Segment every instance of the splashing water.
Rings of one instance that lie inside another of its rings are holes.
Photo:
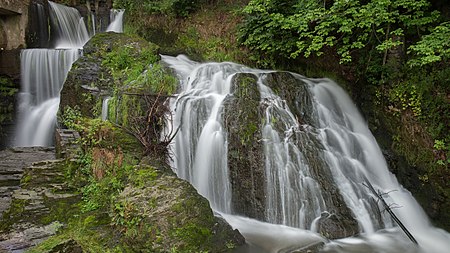
[[[181,81],[181,90],[177,100],[172,103],[174,114],[174,128],[181,127],[172,145],[174,154],[174,167],[179,177],[189,180],[210,202],[212,207],[223,215],[233,227],[238,228],[250,243],[269,252],[289,252],[319,243],[325,243],[321,252],[447,252],[450,247],[450,235],[445,231],[432,227],[422,209],[408,191],[401,186],[389,170],[377,143],[357,109],[349,97],[338,85],[327,79],[309,79],[296,74],[288,73],[299,86],[304,86],[304,95],[298,98],[301,102],[298,109],[302,119],[291,111],[286,101],[273,92],[267,80],[273,71],[254,70],[234,63],[196,63],[183,56],[174,57],[162,56],[163,61],[177,72]],[[264,222],[232,215],[233,209],[227,157],[228,151],[227,130],[223,123],[223,102],[227,96],[233,96],[230,86],[232,78],[238,73],[251,73],[256,76],[261,99],[260,104],[262,111],[261,128],[266,175],[266,216]],[[333,215],[334,204],[330,199],[331,194],[320,180],[324,175],[329,177],[329,184],[336,188],[339,195],[358,223],[360,236],[330,241],[315,233],[321,216]],[[402,206],[394,211],[418,242],[419,247],[412,243],[392,221],[388,214],[379,212],[374,196],[364,184],[366,178],[377,189],[385,191],[396,190],[385,197],[386,201]]]

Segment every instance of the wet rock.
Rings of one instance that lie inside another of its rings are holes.
[[[317,125],[314,118],[313,111],[313,107],[311,95],[308,90],[308,85],[305,81],[295,78],[292,73],[286,72],[274,72],[265,74],[266,84],[279,96],[284,99],[294,115],[296,114],[299,125],[307,124],[313,126]]]
[[[228,132],[228,163],[230,171],[230,180],[232,187],[232,204],[234,212],[238,214],[257,219],[264,220],[265,216],[265,197],[266,185],[261,131],[260,98],[255,76],[251,74],[238,74],[233,78],[232,91],[233,95],[227,98],[224,103],[224,111],[223,120]]]
[[[347,237],[359,234],[359,227],[357,222],[353,216],[352,212],[347,206],[334,181],[330,168],[326,164],[321,154],[322,146],[315,136],[318,134],[316,128],[318,124],[316,117],[313,112],[312,96],[308,89],[308,83],[301,78],[297,78],[293,74],[286,72],[272,72],[265,76],[268,86],[287,103],[286,104],[294,115],[300,127],[299,129],[293,129],[292,138],[303,154],[306,162],[310,167],[311,175],[321,188],[322,196],[328,209],[327,215],[321,218],[318,223],[320,234],[329,239],[334,239]],[[310,220],[306,222],[310,224],[314,221]]]
[[[295,249],[297,250],[292,251],[292,253],[316,253],[321,252],[325,244],[322,242],[317,242],[319,243],[315,243],[312,245],[307,246],[300,249]]]
[[[335,239],[348,237],[356,234],[359,232],[355,228],[357,225],[353,219],[349,219],[348,217],[344,217],[339,215],[332,214],[326,217],[321,217],[318,222],[318,232],[323,236],[329,239]]]
[[[4,211],[10,207],[13,191],[19,189],[19,186],[25,167],[31,166],[32,163],[42,160],[54,159],[55,156],[52,148],[32,147],[26,148],[13,148],[1,151],[0,152],[0,217]]]
[[[266,208],[266,194],[268,194],[265,167],[265,160],[262,143],[261,127],[263,114],[271,104],[270,97],[261,101],[255,77],[249,74],[236,74],[232,88],[233,95],[226,98],[223,119],[228,132],[228,162],[233,193],[233,209],[236,213],[261,220],[267,220]],[[334,215],[319,221],[320,233],[330,239],[352,236],[359,233],[359,227],[351,211],[347,206],[334,181],[329,167],[320,153],[324,149],[317,138],[317,119],[313,112],[312,96],[309,92],[307,81],[286,72],[273,72],[263,75],[264,83],[280,97],[285,106],[290,108],[299,126],[286,131],[285,118],[291,118],[284,111],[273,107],[274,121],[270,124],[280,133],[287,138],[287,132],[292,143],[300,149],[303,155],[302,159],[308,164],[311,176],[317,183],[320,188],[329,213]],[[282,212],[273,212],[272,222],[284,223]],[[296,171],[292,170],[290,176],[290,185],[298,185]],[[309,215],[305,218],[305,224],[311,224],[316,217]],[[273,194],[281,196],[275,181]],[[296,199],[291,201],[312,201],[307,194],[306,199]],[[278,202],[277,210],[282,210],[281,202]],[[294,220],[291,226],[297,226]]]

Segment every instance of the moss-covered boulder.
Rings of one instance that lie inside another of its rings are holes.
[[[214,216],[207,200],[198,194],[196,190],[187,182],[176,177],[176,175],[167,168],[158,168],[148,165],[141,165],[136,167],[129,185],[120,193],[115,204],[114,223],[122,232],[121,237],[122,242],[134,252],[228,252],[234,248],[244,244],[244,239],[238,232],[233,230],[227,223]]]
[[[68,74],[61,93],[60,112],[64,112],[67,107],[79,107],[83,115],[88,116],[99,116],[99,111],[101,107],[101,97],[113,94],[114,89],[124,86],[125,82],[136,78],[151,64],[158,60],[158,46],[148,42],[141,38],[117,33],[110,32],[108,33],[100,33],[94,36],[83,48],[83,56],[78,59],[73,65],[71,70]]]

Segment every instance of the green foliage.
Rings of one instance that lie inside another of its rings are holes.
[[[418,56],[408,62],[412,66],[422,66],[437,62],[444,61],[448,61],[450,58],[450,22],[444,22],[437,26],[432,30],[430,34],[423,36],[421,40],[416,44],[409,47],[409,52]]]
[[[238,50],[233,50],[234,45],[232,41],[227,38],[221,37],[215,35],[211,35],[206,38],[202,38],[199,33],[196,27],[193,25],[180,34],[176,43],[179,48],[183,48],[186,52],[187,55],[192,56],[200,55],[202,59],[221,62],[224,61],[233,61],[238,58],[242,51]]]
[[[138,235],[138,227],[142,220],[142,217],[139,216],[137,211],[133,205],[129,202],[125,200],[125,201],[118,202],[114,203],[114,209],[113,211],[114,215],[112,219],[113,225],[123,227],[125,230],[125,237],[134,237]]]
[[[442,153],[442,155],[437,161],[438,164],[444,166],[448,166],[450,163],[450,144],[448,144],[448,138],[447,140],[447,145],[445,140],[435,140],[434,145],[435,146],[433,146],[435,150]]]
[[[157,63],[158,57],[154,49],[153,48],[145,49],[147,48],[141,49],[139,53],[130,45],[126,45],[122,47],[107,53],[102,63],[109,68],[115,80],[119,80],[122,81],[124,86],[116,87],[115,91],[131,89],[133,91],[143,91],[151,93],[156,93],[171,94],[175,92],[177,84],[177,79],[171,75],[168,74],[161,65]]]
[[[352,53],[364,48],[374,48],[380,52],[402,45],[403,41],[396,38],[418,31],[423,31],[428,25],[437,20],[438,12],[427,12],[429,5],[428,0],[402,0],[396,1],[384,0],[358,1],[354,0],[338,1],[323,5],[320,1],[312,0],[296,1],[266,0],[252,0],[244,10],[246,17],[240,32],[242,42],[252,49],[257,50],[269,55],[281,55],[287,58],[296,58],[301,55],[308,58],[311,54],[321,55],[329,48],[334,47],[340,58],[340,63],[349,63],[352,59]]]
[[[142,49],[138,51],[131,45],[125,45],[121,47],[106,54],[105,58],[102,63],[104,65],[110,68],[112,74],[115,79],[120,80],[126,80],[131,81],[136,79],[146,68],[150,64],[155,63],[158,59],[155,49],[151,47]]]
[[[206,227],[199,226],[199,224],[189,222],[180,227],[175,229],[172,236],[177,239],[181,241],[187,242],[191,248],[195,248],[195,250],[187,250],[187,252],[197,252],[205,242],[210,242],[212,235],[211,231]]]
[[[172,75],[168,74],[161,64],[152,64],[136,78],[129,82],[127,87],[133,91],[140,91],[144,93],[155,93],[171,94],[175,93],[178,84],[178,80]]]
[[[422,114],[422,94],[419,94],[415,85],[406,83],[401,83],[391,88],[389,96],[391,103],[395,104],[396,107],[404,111],[410,109],[411,109],[415,117],[420,117]]]
[[[155,180],[158,176],[158,173],[153,167],[149,166],[138,166],[140,167],[136,167],[130,175],[129,178],[130,182],[136,187],[139,188],[143,188],[147,184],[151,184],[151,182]]]
[[[1,77],[0,78],[0,97],[2,97],[13,96],[18,90],[9,78]]]
[[[67,107],[66,107],[62,117],[59,121],[63,123],[63,125],[70,129],[78,130],[77,127],[78,129],[80,125],[81,115],[81,111],[80,111],[78,106],[76,106],[73,108],[69,106]]]
[[[189,13],[194,12],[199,6],[202,0],[157,0],[153,1],[149,0],[114,0],[114,8],[121,8],[125,9],[131,13],[134,13],[138,11],[142,11],[148,14],[157,14],[172,15],[178,17],[187,17]]]
[[[4,138],[1,135],[1,124],[5,122],[12,121],[12,120],[14,113],[14,96],[18,91],[14,84],[9,78],[3,77],[0,76],[0,100],[1,98],[0,105],[0,138]]]

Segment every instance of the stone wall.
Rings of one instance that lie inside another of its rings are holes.
[[[28,19],[28,12],[29,0],[2,0],[0,3],[0,74],[4,74],[14,78],[18,78],[20,71],[20,62],[18,58],[20,54],[20,49],[25,47],[25,36]]]

